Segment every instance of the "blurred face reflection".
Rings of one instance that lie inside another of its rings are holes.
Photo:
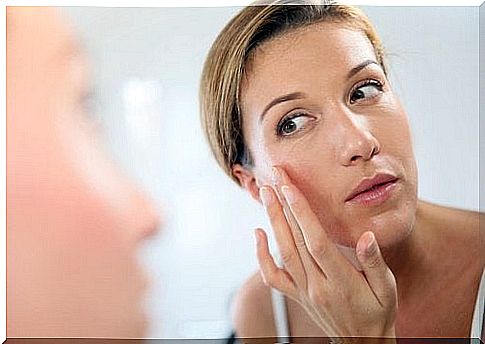
[[[70,31],[53,8],[16,8],[7,9],[7,337],[143,337],[146,321],[143,314],[142,299],[147,283],[139,269],[136,255],[140,242],[156,228],[158,220],[153,206],[111,162],[100,148],[92,118],[85,105],[89,84],[85,59]]]

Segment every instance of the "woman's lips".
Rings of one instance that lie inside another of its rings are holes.
[[[374,177],[362,180],[360,184],[352,191],[345,201],[347,203],[352,203],[366,206],[377,205],[382,203],[391,197],[392,193],[396,186],[398,178],[389,174],[379,174]]]

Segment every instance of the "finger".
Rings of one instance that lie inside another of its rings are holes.
[[[362,266],[364,274],[371,289],[381,305],[384,306],[395,304],[397,300],[396,282],[394,276],[382,257],[380,249],[373,233],[369,231],[362,234],[357,243],[356,249],[358,259]]]
[[[268,240],[265,232],[261,229],[256,229],[255,232],[257,247],[257,257],[262,277],[265,284],[282,292],[290,297],[295,298],[296,296],[296,287],[292,278],[285,270],[278,267],[269,251]]]
[[[297,285],[306,290],[306,276],[304,267],[294,242],[290,227],[285,217],[281,204],[278,202],[277,197],[273,189],[267,186],[260,187],[260,197],[264,205],[279,248],[281,258],[282,258],[285,269],[291,276]]]
[[[301,235],[305,245],[309,253],[317,265],[324,273],[327,277],[330,276],[337,277],[342,275],[342,269],[346,266],[350,267],[349,263],[338,250],[334,243],[329,239],[325,230],[322,226],[318,218],[311,208],[307,200],[294,184],[293,185],[284,171],[281,171],[283,184],[281,187],[281,191],[285,200],[301,231]]]
[[[274,167],[273,170],[273,181],[280,192],[280,199],[286,214],[296,246],[306,271],[309,280],[314,280],[318,286],[321,282],[320,277],[326,277],[325,272],[321,269],[310,252],[310,247],[308,246],[304,236],[304,230],[303,228],[296,218],[282,191],[282,188],[291,183],[286,173],[282,168]],[[316,288],[320,289],[320,286]]]

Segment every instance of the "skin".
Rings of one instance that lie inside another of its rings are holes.
[[[7,337],[113,337],[134,338],[143,337],[147,325],[141,301],[148,284],[137,260],[137,249],[144,239],[153,234],[160,221],[154,205],[113,163],[98,140],[98,133],[92,114],[85,104],[90,81],[85,57],[66,24],[54,9],[42,7],[16,7],[7,9],[7,274]]]
[[[278,269],[271,258],[264,233],[257,230],[259,260],[263,279],[254,275],[241,290],[235,304],[234,318],[238,335],[249,337],[275,335],[269,290],[263,282],[284,292],[290,299],[288,303],[291,335],[304,335],[451,336],[468,336],[478,283],[483,266],[478,260],[478,214],[431,205],[417,200],[417,174],[407,117],[381,68],[376,62],[372,46],[363,33],[330,23],[320,23],[282,35],[260,46],[251,60],[241,94],[244,137],[254,162],[253,166],[233,165],[233,172],[245,189],[259,202],[263,194],[272,194],[273,202],[264,202],[284,263],[284,269]],[[399,178],[389,200],[379,205],[366,207],[344,201],[363,178],[372,177],[378,173],[387,173]],[[335,244],[348,247],[364,271],[359,271],[345,260]],[[366,327],[356,311],[368,306],[377,322]],[[369,231],[373,232],[379,248],[371,255],[362,254],[370,239]],[[298,200],[298,207],[292,207],[282,193],[283,186],[289,187]],[[286,100],[264,111],[275,98],[298,92],[298,99]],[[379,303],[383,308],[371,307],[379,297],[379,291],[386,295],[396,295],[398,299]],[[297,219],[296,223],[284,220],[283,209]],[[274,166],[285,178],[275,178]],[[250,314],[263,314],[255,323]],[[356,73],[350,72],[364,63],[368,64]],[[356,293],[360,296],[353,300],[348,296]],[[331,327],[328,323],[333,321],[340,325]],[[283,120],[285,125],[275,129]]]

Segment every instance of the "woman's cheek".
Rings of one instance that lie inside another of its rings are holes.
[[[378,111],[381,115],[376,117],[375,127],[385,130],[380,130],[380,134],[385,137],[387,141],[393,141],[400,142],[402,145],[411,146],[411,134],[407,115],[397,98],[393,97],[389,97],[386,101],[380,104]]]

